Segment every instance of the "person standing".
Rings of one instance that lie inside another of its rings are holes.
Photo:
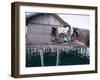
[[[58,34],[57,28],[53,27],[52,26],[51,36],[51,40],[53,43],[57,43],[57,32]]]
[[[79,34],[78,31],[78,29],[73,29],[73,33],[71,37],[71,39],[73,43],[77,43]]]

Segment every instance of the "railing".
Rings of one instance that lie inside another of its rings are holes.
[[[85,56],[86,58],[87,54],[86,55],[87,51],[87,47],[82,45],[72,45],[68,46],[54,45],[44,45],[42,46],[38,45],[35,47],[31,48],[27,48],[26,52],[27,50],[27,56],[26,54],[27,58],[28,59],[29,59],[29,55],[33,54],[33,53],[40,56],[41,65],[44,66],[45,66],[45,61],[44,60],[46,56],[48,56],[50,56],[48,57],[47,57],[47,61],[49,57],[52,56],[55,56],[54,60],[56,60],[55,64],[57,65],[55,66],[58,66],[60,62],[60,58],[62,54],[62,52],[65,52],[66,56],[67,54],[71,54],[80,55],[80,57],[84,57]]]

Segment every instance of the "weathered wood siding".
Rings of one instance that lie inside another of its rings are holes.
[[[42,14],[37,16],[36,16],[29,22],[32,23],[44,24],[55,25],[62,25],[63,27],[63,25],[60,21],[56,19],[57,18],[52,15],[48,14]]]
[[[40,43],[49,44],[51,43],[51,35],[52,27],[58,27],[64,25],[62,24],[61,23],[61,22],[57,20],[54,16],[45,14],[46,15],[40,15],[33,18],[28,25],[27,30],[27,40],[26,38],[27,42],[26,40],[27,44],[31,45],[34,44],[42,44]]]
[[[47,28],[47,26],[35,24],[29,24],[27,30],[27,43],[29,44],[33,44],[46,43],[50,43],[50,35],[51,31],[50,33],[51,28],[49,25]]]

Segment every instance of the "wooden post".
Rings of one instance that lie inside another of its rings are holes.
[[[43,51],[42,50],[38,51],[40,52],[40,55],[42,67],[44,66],[43,57]]]
[[[60,52],[58,47],[57,49],[57,57],[56,66],[58,66],[59,62],[59,56]]]

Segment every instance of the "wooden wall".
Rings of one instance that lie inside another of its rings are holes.
[[[29,45],[34,44],[39,44],[43,43],[46,44],[50,44],[51,42],[51,35],[52,27],[60,27],[65,25],[61,24],[62,23],[58,21],[53,15],[45,14],[46,15],[42,14],[44,15],[39,15],[34,17],[29,23],[27,27],[27,37],[26,41],[27,39],[26,43]]]

